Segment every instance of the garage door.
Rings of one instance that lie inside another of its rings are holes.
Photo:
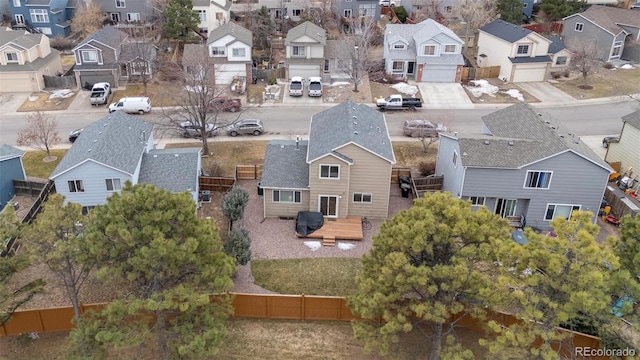
[[[246,64],[220,64],[216,65],[215,72],[215,80],[216,84],[231,84],[235,76],[246,76]]]
[[[113,87],[115,83],[114,81],[113,74],[109,73],[104,73],[102,74],[81,74],[80,77],[80,86],[83,87],[85,86],[85,83],[94,84],[100,82],[109,82]]]
[[[317,65],[301,65],[295,64],[297,65],[289,65],[289,75],[288,73],[289,79],[295,76],[299,76],[305,79],[306,81],[309,77],[320,76],[320,67]]]
[[[451,83],[455,82],[456,76],[456,72],[457,66],[449,66],[425,65],[423,69],[421,82]]]
[[[37,86],[34,87],[31,80],[31,76],[28,74],[5,72],[7,73],[0,73],[0,92],[27,92],[38,91]],[[41,80],[42,83],[45,80]]]
[[[512,82],[537,82],[545,80],[545,73],[546,67],[538,68],[534,68],[516,67],[513,78]]]

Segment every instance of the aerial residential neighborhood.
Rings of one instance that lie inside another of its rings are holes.
[[[59,358],[240,359],[268,358],[449,359],[454,352],[469,358],[541,358],[555,359],[636,358],[640,352],[640,197],[640,6],[637,1],[499,0],[277,0],[7,0],[0,8],[0,358],[23,359]]]

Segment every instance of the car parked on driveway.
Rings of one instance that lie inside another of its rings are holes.
[[[609,136],[604,138],[602,143],[604,148],[608,148],[610,143],[617,143],[620,141],[620,137],[618,136]]]
[[[406,120],[403,126],[403,132],[405,136],[416,137],[425,137],[430,138],[439,136],[438,133],[447,131],[447,127],[442,124],[435,124],[430,121],[426,120]]]
[[[201,137],[201,126],[194,124],[190,121],[186,121],[179,124],[180,131],[182,136],[186,138],[195,137]],[[213,125],[214,124],[207,123],[205,128],[206,130],[207,137],[211,137],[218,134],[218,128]]]
[[[232,136],[236,136],[239,134],[252,134],[257,136],[263,133],[263,124],[261,120],[257,119],[243,119],[235,122],[228,126],[227,125],[226,131],[228,135]]]

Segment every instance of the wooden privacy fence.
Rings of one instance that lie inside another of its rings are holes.
[[[626,215],[629,215],[633,217],[637,216],[640,211],[637,205],[621,190],[614,184],[610,183],[605,190],[604,198],[607,202],[611,208],[611,213],[609,213],[619,219]]]
[[[463,67],[461,78],[463,80],[472,80],[486,78],[498,78],[500,71],[500,66],[495,66],[491,67],[486,67],[482,68],[478,67]]]
[[[393,167],[392,170],[391,174],[391,178],[390,180],[392,184],[396,184],[400,181],[398,180],[399,176],[411,176],[411,169],[407,167]]]
[[[444,177],[442,176],[436,176],[432,175],[432,176],[416,178],[411,177],[413,193],[416,198],[424,197],[424,193],[428,192],[432,192],[441,191],[443,185]]]
[[[225,192],[230,190],[235,184],[235,179],[231,177],[215,177],[199,176],[199,187],[200,191],[208,191]]]
[[[235,178],[238,180],[258,180],[261,178],[263,169],[263,164],[258,164],[256,165],[236,165],[235,172]]]
[[[40,194],[43,188],[47,187],[47,182],[39,182],[31,181],[19,180],[13,179],[13,184],[15,191],[17,195],[22,195],[35,196]]]
[[[22,222],[30,224],[36,217],[39,212],[41,211],[44,206],[45,201],[47,200],[50,194],[56,192],[55,186],[53,181],[49,180],[46,184],[42,189],[38,195],[38,197],[34,203],[31,207],[28,213],[22,218]]]
[[[76,79],[74,75],[59,76],[51,76],[43,75],[44,83],[46,88],[76,88],[77,86]]]

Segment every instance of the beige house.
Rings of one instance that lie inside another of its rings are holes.
[[[300,211],[322,212],[326,218],[344,218],[348,216],[356,216],[374,218],[387,218],[389,201],[391,168],[396,161],[383,114],[368,106],[348,101],[316,114],[312,117],[308,141],[296,140],[276,140],[269,143],[265,155],[263,174],[260,183],[264,198],[264,217],[293,217]]]
[[[28,92],[39,91],[45,88],[43,75],[54,76],[63,70],[59,51],[51,48],[49,38],[42,34],[32,34],[21,31],[14,31],[8,28],[2,28],[0,32],[0,92]]]
[[[322,76],[324,67],[326,37],[326,31],[322,28],[308,21],[289,30],[285,39],[285,61],[287,72],[287,78],[290,79],[295,76],[299,76],[305,79]]]
[[[536,82],[545,80],[552,61],[549,52],[550,40],[532,31],[499,19],[484,26],[479,30],[478,41],[478,54],[476,60],[479,67],[487,67],[500,66],[500,79],[511,82]]]
[[[640,141],[640,110],[622,117],[623,122],[623,126],[619,142],[611,142],[608,147],[605,159],[608,163],[621,162],[620,173],[623,173],[631,168],[633,175],[640,174],[640,151],[639,147]]]

